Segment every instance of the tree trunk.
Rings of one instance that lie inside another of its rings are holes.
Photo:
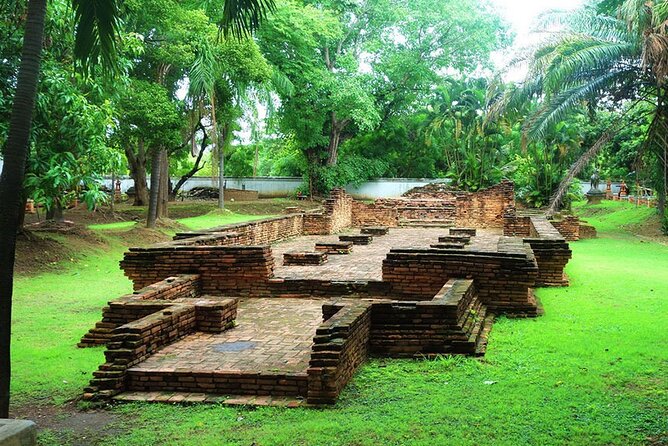
[[[39,75],[46,8],[46,0],[29,0],[22,54],[9,128],[9,133],[4,152],[4,164],[0,180],[0,358],[0,418],[9,418],[9,408],[11,369],[10,351],[11,337],[11,314],[13,287],[13,277],[17,232],[20,212],[25,212],[21,207],[26,160],[28,154],[30,131]]]
[[[60,223],[64,222],[64,218],[63,209],[61,203],[57,200],[51,208],[47,211],[46,216],[46,220],[53,221]]]
[[[338,149],[340,145],[342,132],[350,122],[350,119],[339,120],[336,116],[335,112],[331,112],[331,124],[328,148],[328,153],[327,166],[335,166],[338,161]]]
[[[218,144],[219,170],[218,182],[219,194],[219,209],[225,209],[224,198],[224,189],[225,185],[224,176],[224,144]]]
[[[136,156],[131,148],[125,148],[125,152],[129,165],[130,174],[134,182],[135,191],[134,206],[146,206],[149,202],[149,192],[147,186],[146,163],[146,155],[143,140],[138,141],[138,152]]]
[[[259,156],[259,144],[255,144],[254,164],[253,165],[253,175],[254,179],[257,175],[257,172]]]
[[[151,166],[151,176],[150,180],[151,182],[147,222],[147,228],[155,228],[156,222],[158,215],[157,211],[159,195],[160,173],[160,160],[161,158],[159,150],[155,150],[152,155]]]
[[[205,128],[201,126],[203,132],[203,136],[199,152],[197,156],[196,160],[192,169],[180,178],[173,189],[170,194],[170,199],[175,200],[177,194],[185,183],[204,167],[204,163],[200,166],[207,144],[208,139],[207,134]],[[194,134],[193,139],[194,141]]]
[[[168,159],[167,150],[160,150],[160,170],[158,196],[157,218],[168,218],[168,207],[170,183]]]

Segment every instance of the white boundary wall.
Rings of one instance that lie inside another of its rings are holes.
[[[253,190],[257,190],[261,198],[285,197],[290,195],[294,195],[304,180],[300,177],[266,177],[244,178],[226,177],[225,182],[227,188]],[[366,182],[357,187],[349,186],[345,188],[352,196],[358,199],[373,199],[383,197],[397,197],[414,187],[422,186],[431,182],[438,182],[447,181],[443,179],[411,179],[392,178],[388,179],[382,179]],[[205,177],[193,177],[184,184],[182,190],[187,191],[198,186],[217,187],[217,178]],[[121,191],[124,193],[135,184],[131,178],[126,176],[117,178],[121,181]],[[103,183],[111,189],[111,177],[106,177]],[[179,178],[172,178],[173,185],[177,182]]]

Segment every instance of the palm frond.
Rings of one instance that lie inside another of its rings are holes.
[[[562,89],[580,81],[584,77],[588,77],[593,72],[614,70],[619,61],[632,56],[638,50],[633,43],[622,43],[602,41],[595,39],[578,39],[577,41],[566,44],[560,49],[560,55],[553,61],[553,65],[548,69],[545,75],[545,85],[547,89],[552,90]]]
[[[92,64],[101,61],[105,69],[113,72],[117,71],[116,60],[116,43],[119,31],[119,11],[117,0],[72,0],[72,4],[75,15],[76,25],[74,55],[82,64],[86,68]]]
[[[619,128],[621,123],[621,119],[617,119],[599,138],[571,167],[551,198],[547,213],[548,215],[552,215],[558,211],[562,201],[571,183],[575,178],[589,163],[594,157],[614,136]]]
[[[197,50],[195,58],[188,74],[189,82],[189,88],[188,93],[190,97],[197,100],[209,96],[213,95],[215,84],[219,70],[219,66],[218,62],[215,58],[214,53],[209,43],[205,41],[200,44]]]
[[[226,36],[230,34],[238,38],[242,38],[246,37],[259,28],[261,21],[266,17],[268,13],[275,11],[275,4],[274,0],[225,0],[222,20],[220,26]]]
[[[271,74],[271,83],[274,89],[282,96],[292,96],[294,93],[295,86],[288,77],[282,72],[278,68],[274,67]]]
[[[526,122],[523,129],[526,134],[533,138],[540,138],[544,137],[547,130],[550,126],[561,120],[576,106],[582,101],[586,99],[610,84],[614,82],[616,78],[621,76],[623,72],[616,71],[604,72],[596,77],[586,82],[554,95],[545,105]]]

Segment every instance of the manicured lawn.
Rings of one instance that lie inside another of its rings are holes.
[[[178,222],[193,230],[205,229],[219,226],[272,217],[269,215],[249,215],[232,213],[216,211],[201,216],[178,219]]]
[[[572,284],[567,288],[540,289],[537,293],[545,309],[545,315],[535,319],[499,319],[492,330],[488,351],[483,359],[451,357],[428,361],[412,360],[375,360],[363,367],[343,393],[336,407],[321,409],[236,408],[205,405],[186,406],[151,404],[121,405],[109,410],[120,416],[114,435],[104,440],[105,445],[359,445],[619,445],[668,444],[668,247],[627,236],[617,226],[638,215],[638,210],[614,203],[587,219],[602,230],[600,238],[571,244],[575,256],[566,268]],[[75,342],[98,319],[103,302],[130,290],[130,285],[116,266],[124,248],[115,244],[106,252],[90,256],[61,273],[17,280],[14,334],[14,404],[59,402],[77,396],[103,358],[102,349],[76,349]],[[67,444],[68,435],[45,431],[41,437],[43,444]]]
[[[195,230],[205,229],[225,225],[266,218],[271,217],[271,215],[249,215],[226,212],[215,211],[199,216],[176,219],[176,221],[190,229]],[[93,224],[88,226],[89,229],[98,230],[118,230],[129,229],[137,225],[144,227],[143,221],[139,223],[132,221],[126,221],[103,224]]]

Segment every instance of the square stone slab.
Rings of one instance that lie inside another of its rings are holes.
[[[36,426],[34,422],[26,420],[0,419],[0,445],[5,446],[34,446],[37,444],[36,433]]]
[[[349,241],[340,241],[338,242],[316,242],[315,247],[316,251],[323,251],[328,254],[334,254],[332,255],[341,254],[351,254],[353,247],[353,242]]]

